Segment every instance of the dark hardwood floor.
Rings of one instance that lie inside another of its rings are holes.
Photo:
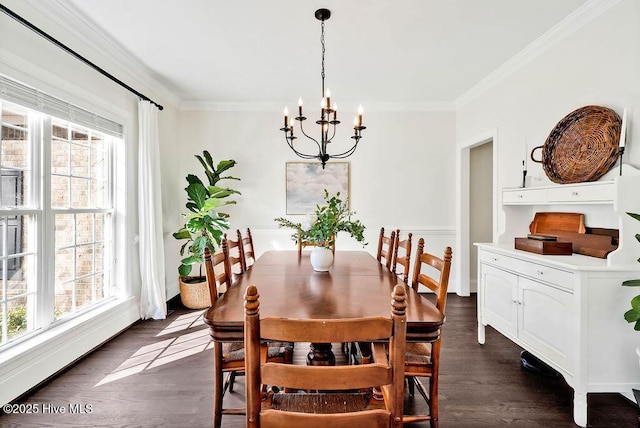
[[[212,350],[206,326],[202,322],[201,311],[189,311],[178,307],[167,320],[139,322],[16,403],[24,405],[22,410],[39,410],[37,414],[0,414],[0,427],[210,427],[212,423],[213,376],[212,369]],[[545,377],[521,368],[519,356],[521,349],[489,327],[485,346],[480,346],[477,341],[475,296],[467,298],[450,295],[447,304],[447,320],[444,332],[440,388],[440,427],[447,428],[514,426],[519,427],[575,427],[572,416],[572,389],[559,377]],[[637,411],[634,403],[617,394],[588,394],[589,427],[637,427]],[[244,401],[244,377],[239,377],[234,393],[225,395],[225,407],[241,406]],[[223,416],[223,427],[243,427],[244,419],[238,416]],[[405,405],[407,412],[414,408],[424,413],[426,407],[419,396],[415,400],[407,399]],[[425,423],[411,426],[429,426]]]

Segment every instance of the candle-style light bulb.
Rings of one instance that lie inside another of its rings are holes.
[[[359,105],[358,110],[358,126],[361,126],[362,124],[363,109],[362,105]]]
[[[333,111],[333,119],[334,121],[337,120],[337,103],[334,102],[332,109]]]
[[[330,95],[330,90],[328,87],[325,92],[326,104],[326,108],[329,108],[331,106]]]
[[[303,102],[301,97],[299,97],[298,104],[299,112],[299,116],[302,116],[302,110]]]
[[[288,108],[289,107],[285,106],[284,111],[284,126],[285,128],[288,127],[288,117],[289,113]]]

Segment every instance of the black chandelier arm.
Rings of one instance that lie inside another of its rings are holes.
[[[315,142],[317,146],[319,151],[322,151],[320,143],[314,138],[310,136],[307,134],[306,133],[303,128],[302,121],[300,121],[300,130],[304,136],[311,140]]]
[[[330,158],[341,159],[345,158],[349,156],[354,153],[357,148],[360,138],[361,137],[357,138],[355,143],[351,148],[344,152],[339,154],[329,155]]]
[[[333,124],[333,132],[331,138],[329,138],[328,137],[327,142],[331,142],[335,136],[336,135],[337,125],[338,124]]]
[[[293,140],[285,136],[286,141],[289,146],[294,153],[298,156],[304,159],[315,159],[319,158],[319,155],[311,155],[300,152],[295,149],[293,145]]]

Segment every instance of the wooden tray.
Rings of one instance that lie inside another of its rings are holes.
[[[536,212],[530,227],[530,232],[533,234],[539,234],[554,235],[559,231],[581,233],[585,233],[586,229],[585,225],[584,214],[580,213],[554,212]]]
[[[573,248],[571,242],[559,241],[544,241],[522,237],[515,237],[515,248],[521,250],[544,255],[571,255]]]

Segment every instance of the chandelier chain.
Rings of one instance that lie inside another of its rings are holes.
[[[321,21],[321,42],[322,50],[321,48],[322,56],[322,66],[321,70],[322,86],[322,92],[321,96],[324,97],[325,93],[325,85],[324,80],[325,82],[325,33],[324,29],[325,27],[324,21],[325,20]]]

